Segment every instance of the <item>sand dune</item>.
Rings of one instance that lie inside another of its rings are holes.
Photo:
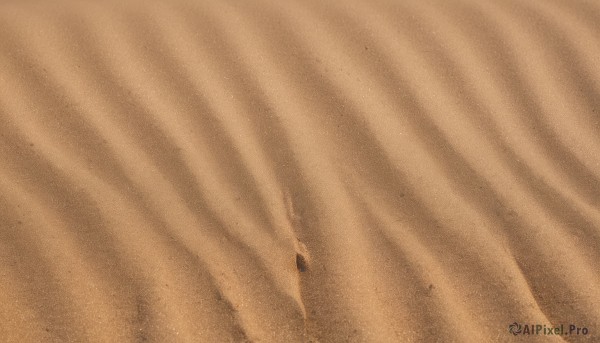
[[[543,0],[307,1],[291,0],[3,1],[0,9],[0,342],[423,342],[600,341],[600,4],[594,1]],[[508,327],[513,322],[554,327],[576,325],[587,334],[513,336]]]

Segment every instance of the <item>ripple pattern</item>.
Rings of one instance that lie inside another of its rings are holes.
[[[294,0],[2,1],[0,5],[0,341],[7,342],[507,342],[515,339],[508,326],[529,323],[588,326],[588,336],[531,337],[543,341],[600,341],[600,14],[600,4],[584,0],[355,0],[341,1]]]

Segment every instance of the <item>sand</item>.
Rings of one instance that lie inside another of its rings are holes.
[[[0,5],[0,342],[600,342],[600,2],[577,0],[342,0],[167,0],[71,1],[1,0]],[[526,334],[526,324],[585,328],[586,334]],[[512,322],[523,326],[517,336],[508,331]]]

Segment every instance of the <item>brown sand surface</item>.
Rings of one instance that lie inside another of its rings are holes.
[[[600,342],[600,2],[590,0],[118,0],[0,0],[0,342]],[[587,329],[587,335],[512,335],[508,328],[512,322],[553,326],[573,324]]]

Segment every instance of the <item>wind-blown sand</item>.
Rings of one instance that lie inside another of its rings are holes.
[[[23,1],[0,0],[0,342],[512,342],[600,341],[600,3],[593,1],[549,0],[445,0],[401,1],[373,0]],[[587,335],[513,336],[508,329],[512,322],[553,326],[573,324],[588,330]]]

